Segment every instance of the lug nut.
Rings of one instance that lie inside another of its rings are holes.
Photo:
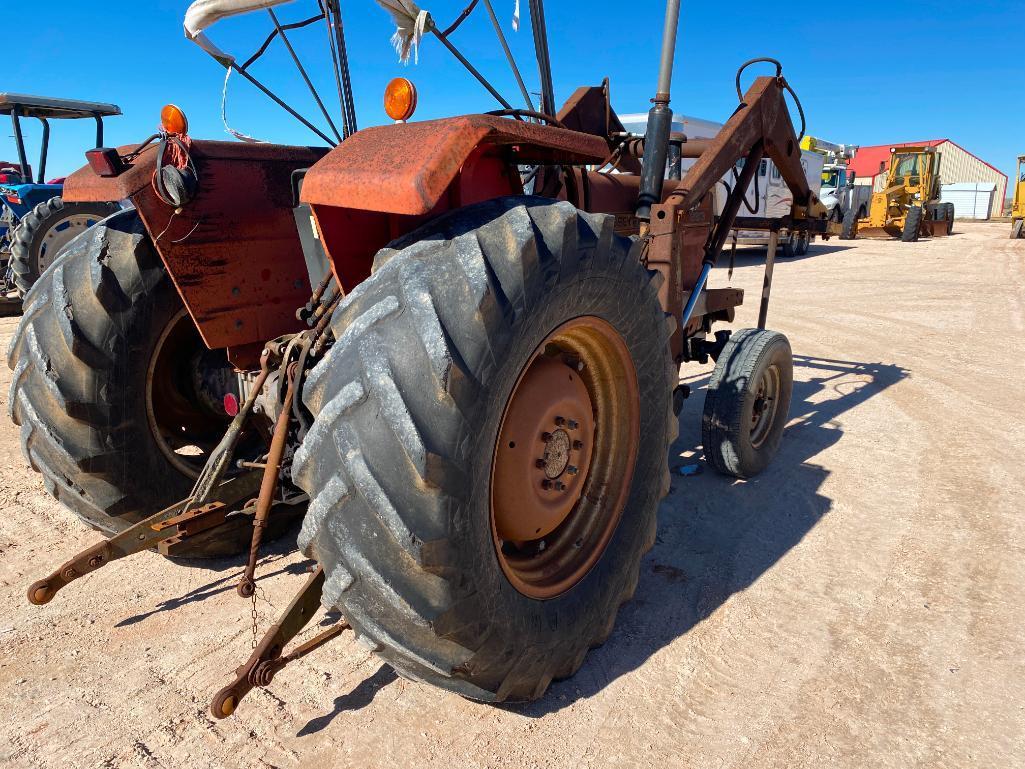
[[[541,435],[541,439],[546,442],[550,440],[552,438],[552,434],[548,432],[543,432]]]
[[[560,481],[557,481],[554,485],[555,490],[560,491],[564,491],[566,487],[564,483]]]
[[[556,425],[561,427],[562,426],[566,424],[566,420],[561,416],[556,416],[554,421]]]
[[[572,465],[568,465],[566,469],[567,473],[571,475],[576,475],[579,471],[577,467]]]
[[[573,430],[577,429],[580,425],[574,420],[569,420],[567,424],[568,427]]]
[[[542,488],[546,490],[548,490],[552,488],[552,481],[548,479],[544,479],[541,484]]]
[[[583,450],[584,446],[583,442],[579,440],[574,440],[571,447],[575,450]]]
[[[544,459],[537,459],[535,462],[535,467],[539,469],[543,469],[546,467],[546,463]]]

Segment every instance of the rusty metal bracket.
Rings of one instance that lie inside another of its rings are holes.
[[[342,620],[323,632],[300,645],[287,655],[283,655],[284,648],[311,620],[318,609],[325,577],[323,568],[318,566],[276,622],[267,632],[252,653],[247,662],[235,671],[235,680],[216,694],[211,703],[211,713],[215,718],[222,719],[232,715],[243,697],[255,687],[266,687],[285,665],[308,654],[339,635],[350,626]]]
[[[200,508],[186,509],[183,503],[179,502],[139,522],[111,538],[87,548],[63,564],[49,576],[32,584],[28,590],[28,599],[33,605],[47,604],[59,590],[85,574],[96,570],[110,562],[153,547],[166,546],[171,541],[223,523],[229,506],[251,497],[259,487],[260,473],[250,472],[227,481],[210,492],[212,503]]]
[[[253,525],[253,532],[247,564],[237,587],[237,592],[241,597],[250,598],[255,594],[255,572],[259,549],[278,485],[281,468],[287,443],[288,430],[292,412],[292,402],[294,395],[295,365],[290,363],[287,367],[287,388],[283,404],[276,423],[262,476]]]

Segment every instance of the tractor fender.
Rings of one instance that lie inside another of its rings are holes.
[[[457,205],[466,205],[513,191],[506,182],[496,178],[499,173],[496,165],[491,173],[470,173],[477,160],[501,155],[506,169],[537,163],[597,164],[609,154],[605,138],[557,127],[486,115],[466,116],[369,128],[350,136],[307,172],[300,199],[316,208],[324,206],[410,216],[424,216],[435,210],[459,176],[473,176],[471,184],[462,183]]]
[[[177,211],[158,197],[152,183],[157,148],[153,144],[136,156],[127,170],[115,177],[100,177],[87,165],[67,178],[64,189],[65,201],[120,201],[128,198],[139,213],[152,241],[208,348],[255,346],[257,356],[265,340],[304,329],[293,313],[310,298],[311,288],[293,212],[292,173],[312,166],[325,155],[326,149],[265,144],[194,140],[189,151],[198,171],[198,191],[192,200]],[[137,145],[118,148],[122,156],[135,149]]]

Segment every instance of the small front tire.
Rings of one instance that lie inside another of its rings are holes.
[[[734,333],[721,352],[708,385],[702,421],[702,436],[707,461],[721,473],[743,479],[755,476],[768,465],[778,450],[788,416],[793,384],[793,367],[791,347],[786,337],[779,332],[748,328]]]

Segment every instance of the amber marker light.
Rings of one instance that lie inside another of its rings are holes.
[[[168,104],[161,109],[160,116],[161,127],[165,132],[173,134],[187,134],[188,130],[188,121],[184,113],[180,108],[173,104]]]
[[[385,90],[384,99],[384,105],[387,115],[397,122],[405,122],[414,114],[417,104],[417,91],[412,82],[404,78],[395,78],[389,82]]]

